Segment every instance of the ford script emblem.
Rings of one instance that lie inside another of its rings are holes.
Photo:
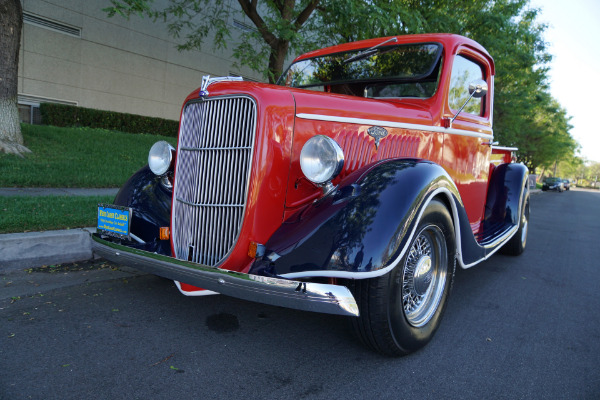
[[[375,139],[375,144],[377,150],[378,148],[380,139],[384,138],[388,135],[388,131],[384,128],[379,126],[372,126],[374,127],[370,127],[367,131],[368,134]]]

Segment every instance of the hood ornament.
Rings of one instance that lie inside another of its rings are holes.
[[[388,135],[388,131],[384,128],[379,126],[373,126],[369,128],[368,127],[367,133],[376,140],[375,141],[376,150],[378,149],[380,140]]]
[[[231,81],[243,81],[244,78],[236,76],[218,77],[211,78],[209,74],[205,76],[203,76],[199,94],[200,97],[207,97],[210,93],[206,90],[211,84],[216,82]]]

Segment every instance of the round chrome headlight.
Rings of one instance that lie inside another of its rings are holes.
[[[343,152],[339,145],[332,138],[322,135],[317,135],[308,140],[302,148],[300,156],[300,164],[302,171],[308,180],[316,184],[324,184],[332,180],[341,172],[344,162],[344,157]]]
[[[172,161],[172,153],[174,149],[168,142],[164,141],[159,141],[154,144],[149,151],[148,162],[149,167],[154,174],[160,176],[166,173],[169,169],[171,165]]]

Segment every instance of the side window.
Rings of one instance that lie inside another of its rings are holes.
[[[454,61],[452,69],[450,87],[449,100],[449,105],[453,110],[457,111],[470,96],[468,89],[469,83],[477,79],[485,79],[481,67],[474,62],[464,57],[457,55]],[[482,105],[484,98],[479,99],[473,98],[469,102],[463,111],[469,113],[477,115],[481,115],[483,110]]]

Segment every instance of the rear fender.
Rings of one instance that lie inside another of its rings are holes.
[[[502,164],[495,168],[491,177],[487,196],[484,221],[484,231],[490,229],[494,224],[505,223],[517,225],[519,221],[520,211],[524,196],[528,190],[527,180],[528,176],[528,169],[524,164],[509,163],[507,164]]]
[[[395,267],[402,257],[413,235],[420,216],[431,199],[440,195],[448,205],[453,204],[454,216],[460,210],[464,211],[458,192],[452,180],[441,166],[428,161],[408,159],[384,160],[355,172],[340,182],[338,190],[308,206],[291,217],[274,233],[266,244],[265,256],[253,264],[250,273],[259,275],[292,278],[312,277],[367,278],[383,275]]]

